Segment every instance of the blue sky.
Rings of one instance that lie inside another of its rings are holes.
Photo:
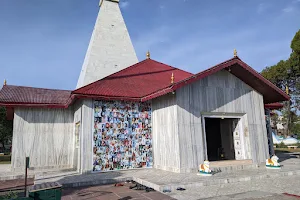
[[[160,61],[191,72],[196,73],[232,57],[234,48],[236,48],[240,57],[257,71],[261,71],[264,67],[275,64],[282,59],[287,59],[290,53],[290,42],[296,32],[300,27],[300,0],[232,0],[228,1],[220,0],[121,0],[120,6],[136,51],[140,60],[145,59],[145,53],[149,49],[153,59]],[[0,0],[0,80],[7,79],[8,84],[61,89],[74,89],[76,85],[98,11],[99,0]]]

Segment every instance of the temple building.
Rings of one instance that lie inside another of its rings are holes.
[[[155,168],[179,173],[196,171],[199,165],[205,160],[217,162],[221,160],[235,161],[245,161],[250,164],[260,164],[265,162],[272,152],[266,114],[280,102],[289,100],[289,96],[266,79],[240,59],[235,51],[233,57],[204,71],[193,74],[154,60],[148,54],[145,60],[138,62],[137,58],[119,7],[119,0],[101,0],[100,9],[76,88],[72,91],[27,87],[4,84],[0,92],[0,105],[7,107],[7,117],[13,120],[12,171],[23,170],[26,156],[30,156],[30,165],[32,169],[74,169],[81,173],[141,168]]]

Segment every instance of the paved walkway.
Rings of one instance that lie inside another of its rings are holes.
[[[91,199],[96,199],[100,196],[110,195],[114,195],[122,200],[123,196],[113,192],[109,193],[101,193],[101,191],[110,190],[109,188],[101,189],[109,186],[99,186],[86,188],[82,189],[77,187],[96,185],[111,184],[118,182],[124,182],[127,180],[134,180],[142,184],[161,192],[166,189],[172,190],[166,194],[176,199],[199,199],[203,198],[222,199],[247,199],[268,198],[274,197],[274,199],[293,199],[296,197],[285,196],[281,194],[285,192],[292,194],[300,195],[300,159],[290,154],[280,155],[283,166],[282,170],[268,170],[263,167],[260,168],[220,172],[211,177],[206,177],[198,176],[194,173],[179,174],[155,169],[148,169],[121,171],[80,175],[75,172],[69,171],[57,175],[57,172],[41,173],[37,175],[35,183],[58,181],[66,187],[73,187],[71,190],[64,190],[65,198],[78,199],[83,199],[87,196],[91,195]],[[135,190],[133,194],[128,194],[128,197],[133,198],[129,195],[136,195],[141,199],[145,198],[142,194],[135,194],[140,192]],[[118,192],[128,193],[132,193],[132,191],[125,188]],[[185,191],[177,191],[176,187],[182,187],[186,189]],[[93,190],[93,193],[87,190]],[[115,189],[110,186],[111,190]]]
[[[23,179],[15,179],[17,180],[12,180],[0,181],[0,192],[6,191],[11,189],[14,188],[14,189],[19,188],[24,188],[25,182],[25,180]],[[33,178],[29,178],[28,180],[27,178],[27,182],[28,186],[34,184],[34,180]]]
[[[96,200],[127,200],[131,199],[136,200],[169,200],[174,199],[164,194],[154,191],[147,192],[143,190],[141,190],[129,189],[129,187],[134,184],[128,183],[129,184],[124,183],[124,186],[104,185],[106,186],[95,186],[83,188],[76,188],[64,189],[63,191],[63,195],[62,200],[79,200],[83,199]]]
[[[264,167],[252,169],[239,170],[227,172],[220,172],[211,177],[207,177],[197,176],[196,173],[186,173],[182,174],[169,172],[161,170],[153,169],[130,170],[126,171],[121,171],[102,173],[86,174],[82,175],[74,174],[65,174],[62,176],[57,175],[55,178],[50,174],[36,177],[36,183],[58,181],[66,187],[75,187],[106,184],[112,184],[118,182],[123,182],[127,180],[132,180],[161,192],[165,189],[169,189],[173,192],[178,187],[188,188],[189,187],[216,186],[224,184],[235,183],[259,180],[270,178],[276,178],[280,177],[300,175],[300,158],[293,157],[282,161],[283,166],[281,170],[267,169]]]
[[[291,199],[300,199],[299,198],[283,195],[283,193],[287,193],[295,195],[300,195],[300,176],[293,176],[289,177],[272,178],[236,183],[223,184],[218,186],[189,187],[184,191],[173,191],[167,195],[179,200],[184,200],[188,199],[191,200],[204,199],[209,198],[209,200],[225,200],[232,199],[236,200],[245,199]]]
[[[11,169],[11,165],[9,164],[0,164],[0,174],[2,174],[9,173]]]

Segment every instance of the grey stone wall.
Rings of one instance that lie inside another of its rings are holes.
[[[173,97],[163,97],[153,100],[153,127],[160,127],[163,115],[167,120],[163,128],[153,128],[154,146],[161,145],[161,140],[166,142],[162,145],[167,149],[158,153],[154,149],[154,166],[158,165],[162,168],[168,169],[170,161],[163,160],[156,164],[156,154],[159,154],[159,158],[175,160],[171,165],[179,168],[179,172],[186,172],[196,170],[206,157],[206,152],[205,148],[206,142],[203,132],[202,121],[202,113],[237,113],[242,116],[241,121],[246,139],[245,142],[246,158],[251,158],[254,163],[263,163],[268,156],[268,150],[266,126],[264,112],[263,96],[233,75],[224,70],[210,76],[178,89]],[[170,109],[176,107],[176,109],[170,113]],[[168,136],[173,139],[163,139]],[[172,151],[172,155],[168,154]],[[179,150],[176,146],[179,145]],[[161,113],[159,115],[154,113]],[[177,158],[178,154],[180,158]]]
[[[36,169],[59,168],[73,168],[74,139],[73,134],[73,109],[72,107],[68,109],[58,109],[36,108],[15,108],[14,119],[13,139],[12,146],[12,171],[24,170],[25,160],[26,155],[30,157],[30,167]]]

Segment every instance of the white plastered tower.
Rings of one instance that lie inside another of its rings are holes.
[[[82,68],[76,88],[79,88],[103,78],[107,76],[130,66],[138,62],[138,60],[133,46],[125,23],[119,7],[119,0],[100,0],[100,8],[96,22],[89,45]]]

